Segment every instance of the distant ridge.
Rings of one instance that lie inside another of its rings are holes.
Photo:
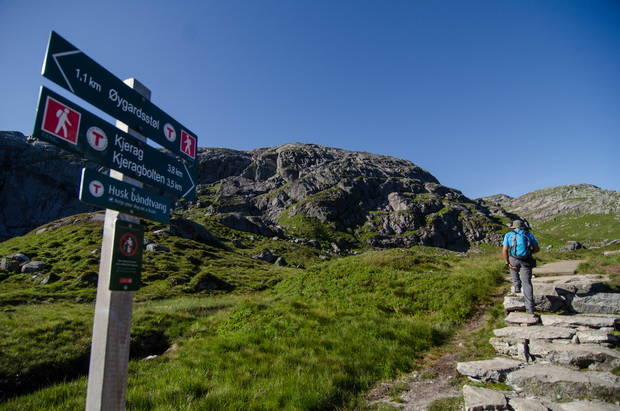
[[[532,220],[544,220],[559,215],[575,214],[579,213],[598,214],[620,213],[620,191],[606,190],[590,184],[574,184],[540,189],[516,198],[511,197],[501,194],[483,198],[485,202],[498,204],[507,210]]]

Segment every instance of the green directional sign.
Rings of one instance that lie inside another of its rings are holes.
[[[85,54],[55,32],[51,32],[42,73],[47,78],[132,128],[174,153],[191,162],[195,162],[197,150],[197,137],[189,129],[178,122]]]
[[[86,169],[82,169],[79,199],[84,203],[103,208],[112,209],[126,214],[159,222],[168,223],[170,218],[170,199],[156,194],[150,191],[110,177],[92,170]]]
[[[196,173],[182,162],[126,133],[48,89],[42,86],[39,101],[33,135],[69,151],[79,154],[92,161],[175,195],[191,200],[196,198],[195,189]]]
[[[139,290],[141,283],[141,272],[143,245],[143,227],[139,224],[116,220],[114,230],[114,235],[109,289],[113,291],[135,291]]]

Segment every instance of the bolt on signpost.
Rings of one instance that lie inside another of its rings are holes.
[[[140,288],[143,242],[143,228],[140,224],[140,217],[162,222],[169,222],[170,200],[142,187],[144,183],[190,200],[195,199],[195,173],[182,162],[146,144],[145,133],[164,148],[190,162],[195,162],[197,138],[186,128],[150,102],[150,90],[133,78],[123,82],[53,31],[48,45],[42,75],[117,119],[115,127],[44,87],[41,90],[33,135],[111,169],[109,176],[83,168],[80,187],[80,201],[106,208],[100,263],[86,404],[86,410],[123,410],[125,406],[133,293]]]

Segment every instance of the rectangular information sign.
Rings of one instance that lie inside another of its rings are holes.
[[[110,177],[92,170],[86,169],[82,170],[79,198],[81,202],[103,208],[107,208],[138,217],[164,223],[168,223],[170,218],[170,199],[156,194],[150,191]]]
[[[115,224],[109,289],[113,291],[136,291],[140,289],[144,230],[140,224],[132,223],[118,219]]]
[[[196,174],[182,162],[124,132],[75,104],[44,87],[41,88],[33,135],[66,150],[79,154],[92,161],[175,195],[191,200],[196,199],[195,188]]]
[[[191,162],[195,162],[197,150],[197,137],[188,129],[163,111],[59,35],[52,31],[50,38],[42,71],[42,75],[115,118],[121,121],[172,152]]]

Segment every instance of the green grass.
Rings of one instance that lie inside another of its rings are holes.
[[[496,288],[501,278],[491,256],[462,257],[443,250],[419,248],[368,253],[323,263],[306,270],[279,271],[273,266],[263,274],[261,265],[247,269],[247,286],[240,279],[235,289],[227,293],[195,294],[178,294],[162,300],[165,288],[186,287],[169,285],[156,292],[136,293],[132,334],[132,354],[127,391],[127,409],[301,409],[364,408],[363,394],[378,381],[388,379],[413,369],[426,350],[444,342]],[[3,317],[0,321],[8,345],[21,348],[10,356],[22,359],[22,365],[3,366],[9,376],[36,366],[39,358],[46,358],[47,366],[61,367],[83,358],[89,344],[92,304],[60,303],[12,306],[12,323]],[[34,409],[44,404],[47,409],[80,409],[84,406],[86,379],[77,372],[46,382],[49,386],[28,395],[9,399],[1,405],[9,409]],[[17,322],[32,323],[35,311],[51,310],[49,323],[24,327],[23,334],[11,331]],[[50,347],[68,346],[73,351],[56,355],[44,348],[57,339],[51,328],[68,335]],[[255,276],[279,277],[262,291],[255,291]],[[219,272],[212,266],[209,270],[233,283],[232,261],[230,267]],[[148,362],[137,361],[148,354],[159,354],[172,345],[175,350]],[[34,331],[41,336],[35,347],[24,343]]]
[[[463,409],[465,404],[463,396],[453,397],[436,400],[428,406],[428,411],[459,411]]]
[[[588,214],[584,215],[559,215],[545,221],[540,221],[532,222],[534,233],[539,241],[547,245],[551,245],[555,251],[566,244],[570,241],[577,241],[587,247],[599,247],[605,245],[611,241],[620,238],[620,220],[616,214]]]

